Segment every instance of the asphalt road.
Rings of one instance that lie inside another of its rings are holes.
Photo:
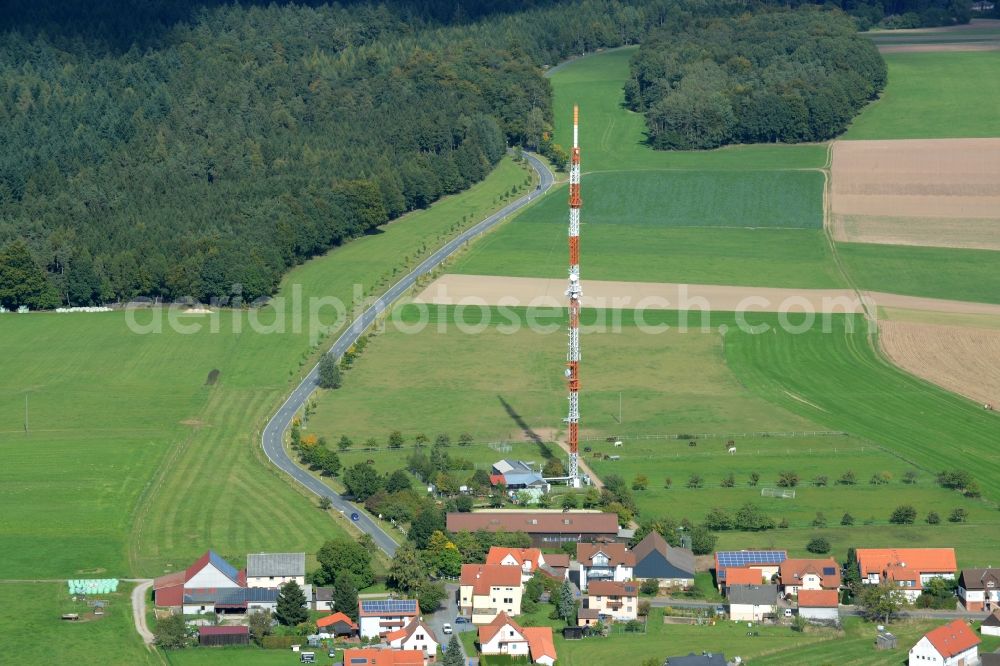
[[[269,460],[280,469],[317,496],[329,498],[334,508],[353,520],[355,526],[371,535],[378,547],[392,557],[399,545],[387,532],[363,511],[330,489],[317,478],[297,466],[284,449],[283,436],[295,415],[317,388],[318,370],[316,365],[295,389],[265,427],[262,437],[262,447]],[[425,260],[393,286],[369,307],[343,332],[328,352],[339,358],[382,313],[387,311],[395,301],[414,285],[418,277],[430,272],[469,241],[491,229],[511,214],[543,195],[553,185],[553,175],[542,162],[526,152],[525,157],[540,177],[539,188],[518,199],[454,238]]]

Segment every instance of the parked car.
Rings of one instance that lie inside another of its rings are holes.
[[[471,619],[461,616],[457,616],[454,621],[455,624],[467,624],[471,623]]]
[[[724,606],[720,605],[715,608],[715,614],[720,616],[725,614],[726,611]]]
[[[449,623],[445,623],[442,628],[444,634],[451,634],[452,632],[452,625]]]

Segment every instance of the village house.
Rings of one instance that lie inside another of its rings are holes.
[[[530,536],[534,547],[556,548],[563,542],[592,542],[600,539],[615,540],[619,535],[618,514],[586,511],[560,511],[556,510],[514,511],[496,510],[492,511],[478,511],[469,513],[455,512],[447,514],[447,530],[451,532],[484,530],[488,532],[524,532]]]
[[[652,531],[631,550],[635,561],[634,578],[638,580],[656,579],[659,583],[660,588],[689,587],[694,585],[695,563],[694,555],[690,549],[670,546],[659,532]]]
[[[760,585],[770,583],[770,577],[765,578],[762,570],[758,568],[742,567],[731,567],[727,569],[723,592],[728,596],[729,590],[732,586],[743,585]]]
[[[331,636],[353,636],[357,634],[359,629],[357,624],[354,623],[349,616],[340,611],[316,620],[317,631],[321,636],[325,633]]]
[[[835,623],[839,622],[839,592],[835,590],[824,590],[800,589],[797,596],[798,614],[805,619],[815,622],[826,622]]]
[[[787,559],[779,565],[779,580],[784,595],[798,595],[800,590],[839,590],[841,583],[840,566],[831,556],[824,559]]]
[[[638,584],[631,582],[593,581],[589,587],[578,616],[578,626],[591,626],[598,621],[626,621],[638,619]]]
[[[360,635],[364,638],[378,637],[402,628],[418,617],[417,601],[409,599],[383,599],[379,600],[361,599],[359,603],[359,627]]]
[[[978,646],[981,641],[963,620],[959,619],[932,630],[923,636],[909,652],[908,666],[934,665],[939,666],[975,666],[979,664]]]
[[[342,659],[345,666],[424,666],[425,660],[423,652],[419,650],[395,650],[388,648],[349,648],[344,650]]]
[[[402,629],[386,634],[385,639],[391,648],[398,650],[418,650],[422,652],[425,658],[425,663],[431,663],[436,661],[437,652],[440,644],[432,630],[421,620],[416,620],[411,622]]]
[[[777,585],[734,585],[729,588],[728,598],[730,619],[740,621],[761,621],[767,616],[774,615],[777,604],[778,590]]]
[[[462,613],[470,616],[474,624],[488,624],[501,612],[509,616],[519,615],[521,611],[522,588],[520,567],[500,565],[463,564],[460,577],[459,605]]]
[[[581,591],[586,592],[589,585],[594,581],[603,581],[607,580],[620,582],[632,580],[635,563],[635,556],[623,543],[599,542],[597,543],[578,543],[576,547],[576,558],[579,568],[579,587]]]
[[[526,583],[545,563],[545,558],[538,548],[509,548],[493,546],[489,551],[486,558],[486,565],[518,566],[521,570],[522,583]]]
[[[544,561],[539,570],[544,574],[558,581],[563,581],[568,579],[571,562],[570,556],[564,553],[555,554],[551,553],[544,555]]]
[[[992,568],[974,568],[972,569],[963,569],[959,577],[958,588],[958,595],[964,607],[970,611],[982,611],[1000,607],[1000,569]]]
[[[788,558],[786,551],[770,550],[745,550],[741,551],[717,551],[714,556],[716,581],[719,591],[722,592],[726,590],[730,569],[752,569],[759,573],[759,580],[751,573],[741,573],[733,574],[743,579],[747,579],[751,582],[734,584],[759,584],[763,582],[769,582],[778,574],[781,563]]]
[[[305,587],[305,553],[252,553],[247,556],[246,581],[247,586],[253,588],[277,588],[289,581],[293,581],[301,587]]]
[[[334,611],[334,606],[333,597],[334,589],[331,587],[313,587],[313,602],[312,604],[313,610],[322,611]]]
[[[996,609],[981,623],[980,632],[985,635],[996,636],[1000,636],[1000,609]]]
[[[509,655],[513,657],[529,657],[533,663],[543,664],[545,666],[552,666],[557,659],[551,627],[533,627],[523,628],[515,622],[505,613],[500,612],[490,624],[478,628],[478,635],[480,652],[485,655]]]
[[[954,548],[902,548],[898,549],[857,549],[856,553],[862,584],[878,584],[884,581],[888,581],[901,590],[908,601],[913,601],[921,594],[924,584],[934,578],[954,579],[957,567]]]

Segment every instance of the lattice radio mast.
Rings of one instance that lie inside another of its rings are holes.
[[[580,302],[582,295],[580,276],[579,245],[581,199],[580,194],[580,152],[578,140],[579,116],[578,106],[574,106],[573,117],[573,144],[569,180],[569,204],[570,208],[569,225],[569,284],[566,294],[569,298],[569,334],[566,375],[569,389],[569,406],[568,415],[565,420],[568,425],[569,465],[568,475],[570,486],[580,487],[578,458],[579,394],[579,363],[581,358],[580,349],[579,325]]]

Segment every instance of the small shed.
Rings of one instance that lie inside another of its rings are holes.
[[[582,639],[590,633],[587,627],[579,626],[568,626],[562,629],[563,638],[567,640],[577,640]]]
[[[246,626],[203,626],[199,628],[199,645],[204,646],[218,646],[249,645],[249,628]]]
[[[881,650],[896,649],[898,646],[898,638],[890,632],[881,632],[877,634],[876,641],[876,649]]]

